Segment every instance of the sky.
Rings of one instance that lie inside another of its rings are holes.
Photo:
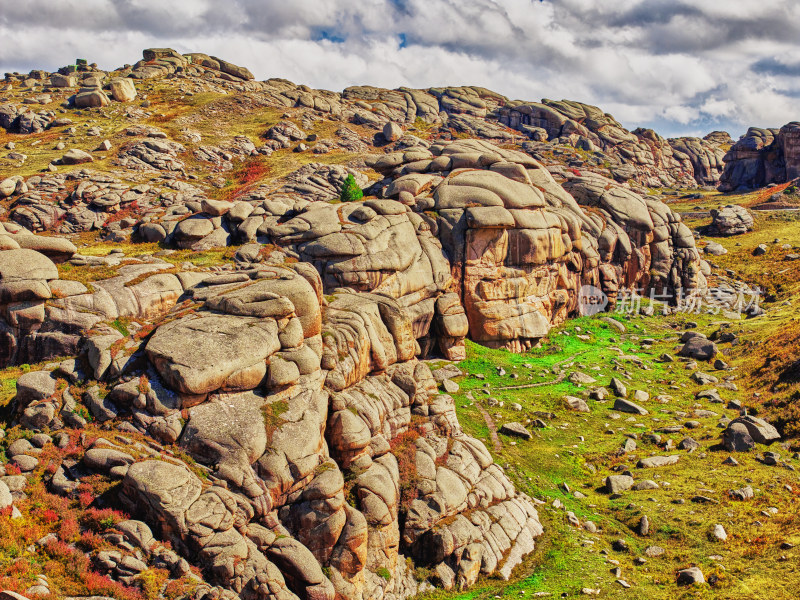
[[[449,85],[480,85],[517,100],[571,99],[599,106],[628,128],[651,127],[664,136],[701,135],[716,129],[728,130],[736,140],[749,126],[776,127],[800,118],[800,3],[796,0],[349,0],[0,0],[0,73],[36,69],[54,70],[83,57],[107,70],[140,60],[142,48],[171,47],[181,52],[205,52],[249,68],[260,79],[280,77],[317,88],[339,91],[351,85],[434,87]]]

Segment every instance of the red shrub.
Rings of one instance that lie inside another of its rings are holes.
[[[755,200],[751,205],[757,205],[769,201],[773,195],[778,194],[795,184],[794,180],[773,187],[765,188],[761,190]]]
[[[70,545],[62,541],[51,541],[42,548],[44,555],[50,559],[74,567],[78,572],[88,570],[89,566],[89,558],[82,553],[77,551]]]
[[[112,527],[118,523],[129,518],[121,512],[110,508],[99,509],[93,508],[89,508],[81,517],[81,524],[88,529],[95,532],[99,532]]]
[[[79,498],[78,496],[79,503],[82,508],[86,508],[94,501],[95,497],[90,491],[84,491],[79,493]]]
[[[133,201],[123,208],[112,214],[109,217],[105,222],[105,225],[115,222],[121,221],[123,219],[129,217],[139,217],[139,207],[137,201]]]
[[[244,164],[239,180],[242,185],[247,185],[261,180],[269,173],[269,167],[264,162],[258,161],[249,161]]]
[[[143,600],[142,593],[135,589],[124,585],[94,571],[89,571],[85,573],[83,581],[86,588],[87,595],[94,596],[105,596],[113,598],[117,600]]]
[[[104,539],[97,533],[90,531],[86,531],[81,533],[75,545],[86,552],[90,552],[101,549],[104,544]]]
[[[30,561],[23,558],[20,558],[13,561],[5,570],[4,574],[10,577],[22,580],[26,578],[27,576],[32,574],[32,567]]]
[[[70,515],[63,518],[60,524],[57,535],[62,542],[74,542],[80,533],[80,528],[77,519],[73,516]]]
[[[59,520],[59,516],[54,510],[50,509],[45,509],[41,514],[41,520],[46,524],[56,524]]]
[[[421,435],[418,427],[412,424],[409,429],[393,438],[390,442],[391,450],[398,462],[400,491],[401,495],[400,502],[401,510],[407,510],[411,502],[419,497],[418,482],[418,477],[416,469],[416,441]]]
[[[246,160],[237,168],[232,177],[233,181],[233,185],[223,191],[223,200],[235,200],[248,190],[252,186],[260,181],[268,174],[270,169],[261,157],[254,157]]]

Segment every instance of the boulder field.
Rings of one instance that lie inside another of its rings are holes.
[[[0,367],[43,363],[20,373],[13,408],[14,425],[67,448],[79,435],[82,448],[51,464],[45,484],[51,493],[77,499],[91,480],[114,482],[112,503],[130,516],[103,536],[118,549],[92,558],[123,584],[148,568],[167,569],[173,578],[195,576],[194,598],[335,600],[401,599],[439,587],[467,589],[483,574],[508,579],[544,533],[534,499],[519,491],[482,443],[462,431],[451,395],[440,393],[429,359],[463,360],[466,338],[485,346],[524,353],[570,316],[580,314],[580,287],[590,285],[606,294],[611,307],[629,289],[671,298],[706,292],[705,268],[691,231],[664,201],[643,193],[639,185],[712,186],[721,176],[724,135],[666,140],[647,130],[628,131],[597,108],[574,102],[515,102],[480,87],[384,90],[357,86],[337,94],[276,79],[258,83],[247,69],[206,54],[147,49],[141,61],[108,74],[94,68],[46,75],[48,93],[64,95],[60,113],[10,102],[0,105],[0,126],[20,137],[61,130],[68,141],[80,140],[71,119],[114,113],[123,125],[92,151],[62,148],[40,173],[0,178]],[[239,99],[276,117],[255,136],[235,135],[211,142],[191,129],[192,117],[161,130],[166,115],[145,110],[160,101],[156,84]],[[545,166],[541,153],[549,144],[579,149],[606,169]],[[40,454],[24,437],[11,443],[16,468],[34,473]],[[303,162],[269,177],[269,169],[241,173],[257,161],[300,154]],[[715,220],[734,234],[753,225],[746,212],[721,211]],[[9,75],[13,90],[44,86],[40,73],[21,81]],[[123,248],[97,256],[83,247],[87,239]],[[347,182],[365,192],[360,201],[338,201]],[[336,132],[323,140],[308,132],[322,121]],[[94,120],[81,125],[88,137],[99,137]],[[352,153],[351,161],[322,159],[329,153]],[[246,183],[228,195],[229,180],[235,176]],[[213,252],[225,266],[202,264]],[[0,489],[1,508],[11,506],[4,489]],[[520,424],[515,435],[533,435]]]
[[[32,371],[20,379],[16,409],[20,422],[37,431],[82,426],[72,396],[54,392],[55,377],[102,383],[109,393],[88,390],[82,399],[94,420],[145,435],[159,444],[176,444],[207,470],[203,479],[186,466],[95,446],[82,460],[88,471],[122,479],[121,503],[148,531],[204,571],[209,584],[242,598],[330,598],[405,597],[422,590],[405,562],[431,567],[443,585],[471,586],[481,573],[508,576],[543,533],[533,500],[518,492],[481,442],[462,433],[449,395],[439,393],[429,367],[420,359],[432,353],[461,360],[466,336],[488,345],[522,352],[577,309],[577,289],[584,284],[597,285],[613,299],[621,288],[647,286],[660,291],[701,288],[704,282],[692,236],[670,209],[600,177],[576,177],[562,187],[531,157],[474,139],[415,152],[378,155],[367,160],[386,177],[381,196],[344,204],[305,200],[284,192],[243,203],[202,203],[200,211],[177,223],[166,241],[181,245],[187,222],[199,223],[208,237],[221,230],[244,241],[242,229],[256,233],[249,244],[275,246],[270,264],[240,248],[240,268],[224,273],[177,269],[155,257],[119,265],[117,276],[86,286],[60,279],[52,259],[75,252],[64,243],[11,228],[0,261],[6,363],[78,354],[52,373]],[[123,317],[153,324],[148,336],[125,336],[107,323]],[[74,493],[81,481],[77,471],[61,469],[54,479],[62,493]]]

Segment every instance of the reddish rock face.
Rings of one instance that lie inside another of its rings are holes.
[[[586,283],[601,288],[613,305],[621,288],[653,289],[656,293],[675,294],[678,289],[703,290],[705,283],[691,233],[665,204],[645,198],[601,176],[574,177],[561,187],[541,165],[526,154],[502,149],[481,140],[466,140],[431,148],[433,156],[424,161],[399,154],[382,155],[375,166],[400,175],[384,192],[403,201],[422,217],[436,214],[435,229],[454,281],[449,284],[460,297],[468,322],[470,338],[488,346],[523,352],[576,309],[579,288]],[[415,172],[403,174],[412,163]],[[435,169],[436,175],[424,172]]]
[[[784,157],[787,181],[800,176],[800,122],[792,122],[782,127],[779,135]]]
[[[563,319],[573,303],[579,281],[579,272],[568,269],[581,261],[573,252],[573,244],[579,237],[571,238],[567,221],[547,205],[543,193],[532,185],[513,180],[493,170],[454,172],[437,187],[434,196],[444,248],[449,256],[454,276],[459,286],[463,304],[468,318],[471,338],[485,345],[523,351],[549,331],[550,325]]]
[[[763,129],[751,127],[745,135],[733,145],[724,158],[725,168],[720,181],[719,190],[725,192],[736,190],[737,188],[752,189],[765,186],[771,183],[785,183],[800,176],[800,122],[791,122],[778,129]]]

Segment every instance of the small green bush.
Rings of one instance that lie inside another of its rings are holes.
[[[124,336],[130,336],[128,326],[130,324],[130,320],[123,317],[114,320],[111,324],[111,326],[121,333]]]
[[[353,175],[349,174],[346,179],[341,190],[340,199],[343,202],[349,202],[359,200],[363,197],[363,192],[356,182]]]

